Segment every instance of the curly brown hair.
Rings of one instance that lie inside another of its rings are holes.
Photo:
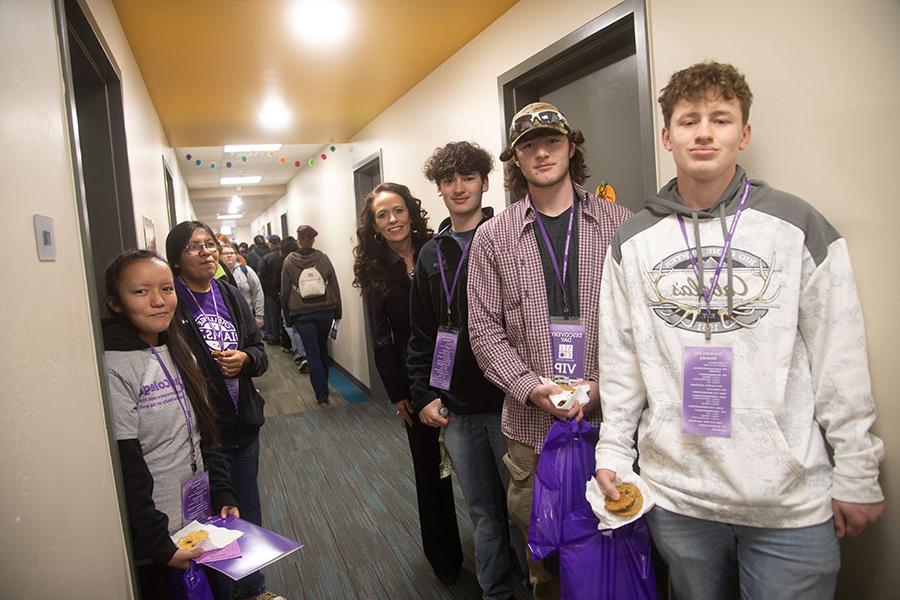
[[[743,125],[748,122],[753,96],[745,77],[733,65],[709,61],[695,64],[673,74],[668,83],[661,91],[658,101],[663,111],[665,128],[669,127],[675,106],[682,100],[693,102],[705,97],[716,98],[721,97],[728,101],[737,97],[741,106]]]
[[[575,153],[569,160],[569,174],[573,182],[582,185],[587,179],[589,174],[582,147],[585,141],[583,134],[580,130],[575,130],[566,137],[576,145]],[[516,165],[514,160],[507,160],[504,165],[504,184],[506,189],[511,192],[516,200],[524,198],[528,191],[528,183],[520,168]],[[546,130],[539,130],[524,134],[518,144],[531,139],[561,134],[550,132]]]
[[[438,185],[446,178],[452,178],[457,172],[461,175],[470,175],[476,173],[481,175],[482,180],[486,179],[493,168],[493,159],[490,153],[478,145],[465,141],[451,142],[440,148],[436,148],[432,155],[428,158],[423,168],[423,172],[428,180]]]
[[[421,201],[413,196],[407,186],[395,183],[386,182],[378,185],[366,196],[358,220],[357,233],[358,244],[353,248],[354,260],[354,277],[353,286],[361,289],[362,295],[375,294],[385,297],[389,291],[386,283],[388,260],[391,252],[384,240],[376,240],[372,205],[376,197],[383,192],[395,193],[402,198],[410,215],[410,223],[412,230],[412,245],[416,253],[429,240],[433,237],[433,230],[428,227],[427,212],[421,207]]]

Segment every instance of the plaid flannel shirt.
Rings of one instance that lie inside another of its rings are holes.
[[[539,374],[548,377],[553,373],[547,295],[538,246],[533,204],[528,196],[479,227],[470,250],[468,277],[469,333],[474,354],[487,379],[505,391],[501,428],[507,437],[534,448],[539,454],[553,419],[547,412],[528,402],[528,393],[540,383]],[[586,327],[585,354],[585,379],[598,380],[598,318],[601,274],[607,249],[617,227],[632,214],[623,207],[600,200],[576,184],[575,191],[579,199],[579,300],[581,320]],[[587,420],[599,428],[600,415],[598,410]]]

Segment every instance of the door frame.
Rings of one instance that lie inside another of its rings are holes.
[[[503,146],[508,145],[508,124],[516,112],[529,103],[538,100],[540,86],[549,84],[560,87],[630,54],[632,50],[636,55],[640,128],[642,192],[645,198],[655,195],[657,188],[653,100],[650,73],[650,61],[645,0],[625,0],[519,64],[498,77],[498,92],[502,119],[500,124]],[[507,192],[507,206],[516,200]]]
[[[78,126],[74,78],[71,65],[71,51],[68,41],[68,27],[69,19],[66,7],[67,0],[55,0],[53,5],[63,87],[64,123],[69,144],[74,188],[74,197],[87,287],[89,315],[94,344],[94,361],[99,377],[102,410],[107,424],[113,422],[109,403],[110,394],[107,379],[104,374],[100,300],[96,284],[98,275],[95,271],[87,204]],[[119,518],[123,528],[124,543],[132,593],[135,598],[139,596],[126,503],[120,457],[117,443],[112,427],[106,426],[107,440],[110,453]],[[78,33],[91,35],[100,46],[93,48],[92,58],[102,58],[106,60],[114,76],[121,86],[121,71],[92,14],[83,0],[68,0],[75,4],[86,22]],[[126,148],[124,157],[117,156],[127,168],[128,158]],[[132,219],[132,234],[136,237],[135,224]],[[115,109],[123,110],[121,104]]]

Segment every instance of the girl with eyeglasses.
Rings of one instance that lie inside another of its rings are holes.
[[[120,255],[106,270],[107,305],[113,318],[103,320],[104,366],[109,388],[111,417],[119,452],[132,545],[141,596],[146,599],[169,598],[167,579],[176,582],[178,570],[187,569],[190,560],[202,553],[200,548],[178,549],[169,536],[184,527],[181,488],[183,482],[208,471],[212,507],[224,518],[228,513],[239,516],[234,491],[221,454],[216,448],[218,440],[213,409],[209,402],[205,382],[178,323],[174,319],[177,301],[173,276],[168,264],[152,251],[140,250]]]
[[[200,221],[184,221],[173,228],[166,240],[166,253],[176,277],[175,286],[178,297],[177,317],[185,327],[189,344],[200,365],[207,382],[207,392],[215,409],[226,464],[233,482],[242,518],[261,526],[261,505],[257,480],[259,459],[259,430],[264,421],[263,409],[264,401],[251,380],[261,375],[268,369],[268,360],[259,329],[249,306],[236,288],[223,279],[214,279],[219,263],[219,246],[211,229]],[[236,598],[252,598],[265,592],[263,572],[256,572],[234,583]],[[216,577],[213,584],[228,588],[231,581]]]

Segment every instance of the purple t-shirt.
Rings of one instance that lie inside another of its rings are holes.
[[[180,297],[185,298],[187,307],[210,351],[224,351],[238,348],[237,331],[232,317],[224,302],[218,286],[216,282],[211,282],[211,290],[207,292],[198,292],[190,290],[179,280],[178,282]],[[237,377],[223,379],[233,402],[236,406],[239,400],[239,381]]]

